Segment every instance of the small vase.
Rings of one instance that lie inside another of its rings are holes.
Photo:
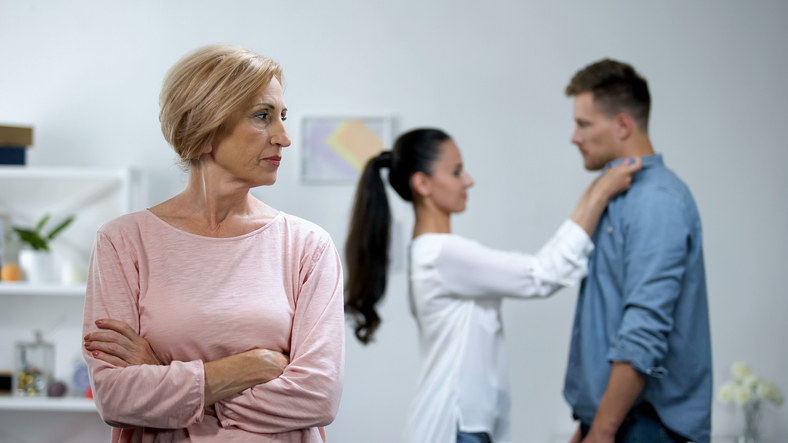
[[[34,284],[43,284],[52,282],[53,268],[53,257],[48,251],[40,250],[24,249],[19,251],[19,263],[27,281]]]
[[[760,433],[760,400],[755,399],[743,405],[744,419],[744,427],[742,435],[738,439],[738,443],[759,443],[761,438]]]

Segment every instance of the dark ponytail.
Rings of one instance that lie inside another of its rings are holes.
[[[348,280],[345,286],[347,292],[346,311],[353,319],[356,338],[366,345],[371,341],[381,321],[375,307],[385,294],[389,256],[391,213],[384,184],[381,178],[380,169],[389,168],[388,180],[396,192],[407,201],[413,200],[410,178],[416,171],[430,174],[432,165],[440,156],[438,144],[451,138],[444,132],[436,129],[417,129],[401,135],[397,140],[392,151],[385,151],[368,161],[362,173],[356,192],[350,228],[345,248]]]
[[[391,152],[387,151],[368,161],[364,169],[356,193],[349,234],[345,249],[348,272],[346,310],[353,316],[355,323],[355,335],[362,343],[367,344],[380,323],[380,318],[375,309],[375,305],[383,296],[386,286],[391,217],[386,191],[379,172],[382,167],[391,168]]]

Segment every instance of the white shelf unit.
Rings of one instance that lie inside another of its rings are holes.
[[[20,246],[8,225],[32,226],[45,214],[51,214],[52,225],[70,215],[76,218],[51,244],[52,254],[57,267],[67,261],[86,272],[97,229],[105,222],[125,213],[144,208],[147,191],[142,175],[131,169],[115,169],[0,166],[0,212],[6,223],[4,261],[18,262],[16,256]],[[14,368],[14,350],[16,342],[32,341],[35,329],[42,331],[44,340],[55,344],[55,379],[65,382],[69,387],[69,396],[62,398],[0,396],[0,428],[14,426],[12,417],[21,411],[38,411],[42,413],[97,412],[93,401],[74,394],[72,386],[73,371],[81,358],[82,315],[84,306],[85,284],[62,285],[57,282],[45,284],[33,284],[21,282],[0,282],[0,371],[12,372]]]
[[[96,407],[93,399],[68,397],[60,398],[19,397],[11,396],[0,397],[0,411],[31,411],[54,412],[96,412]]]
[[[84,297],[86,288],[85,284],[64,285],[54,284],[38,285],[32,285],[25,282],[0,282],[0,296],[36,296],[59,297]]]

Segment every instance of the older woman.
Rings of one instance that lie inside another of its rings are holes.
[[[272,208],[249,193],[251,188],[275,183],[284,148],[290,146],[279,64],[245,49],[223,46],[202,47],[178,62],[167,75],[160,98],[162,133],[188,167],[188,183],[182,192],[159,205],[109,221],[99,230],[91,261],[84,318],[84,355],[89,365],[96,404],[103,419],[113,427],[113,441],[310,442],[325,441],[323,427],[334,419],[341,395],[344,356],[342,275],[339,256],[328,234],[314,224]]]

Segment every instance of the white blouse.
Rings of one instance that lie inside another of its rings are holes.
[[[562,287],[575,284],[586,275],[588,255],[594,247],[586,232],[571,220],[566,220],[550,240],[534,255],[491,249],[471,240],[452,234],[422,234],[411,242],[409,270],[411,310],[419,326],[421,366],[417,395],[411,408],[407,431],[410,441],[416,443],[456,443],[456,431],[489,433],[495,443],[511,442],[510,432],[508,375],[500,311],[503,297],[524,298],[548,296]]]

